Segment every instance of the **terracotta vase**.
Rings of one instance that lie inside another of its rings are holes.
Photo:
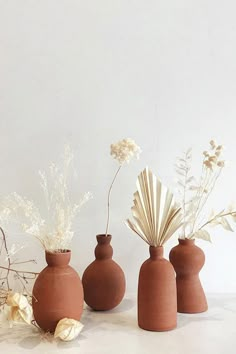
[[[71,318],[76,320],[80,320],[83,308],[83,290],[81,281],[77,273],[73,268],[68,265],[71,257],[71,250],[66,252],[60,253],[52,253],[46,252],[46,261],[48,266],[41,271],[36,280],[33,289],[33,293],[32,304],[34,317],[39,327],[45,331],[54,332],[57,324],[62,318]]]
[[[203,266],[205,262],[205,257],[204,253],[201,248],[197,247],[195,244],[195,240],[185,239],[179,239],[179,245],[175,246],[171,251],[169,257],[170,261],[174,267],[176,273],[177,295],[177,306],[178,312],[185,313],[198,313],[206,311],[208,307],[206,298],[199,277],[199,273]]]
[[[174,329],[177,324],[177,311],[176,288],[175,275],[173,267],[169,261],[163,258],[163,246],[156,247],[150,246],[150,258],[142,264],[139,275],[138,292],[138,325],[143,329],[151,331],[166,331]]]
[[[88,306],[95,310],[102,311],[113,309],[115,307],[120,304],[124,296],[125,290],[125,277],[123,271],[119,265],[112,260],[113,250],[110,244],[111,240],[111,235],[106,236],[104,235],[97,235],[97,245],[95,249],[95,260],[88,266],[84,272],[82,279],[84,290],[84,298]]]

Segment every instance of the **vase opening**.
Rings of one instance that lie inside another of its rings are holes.
[[[63,250],[63,253],[60,249],[60,251],[52,253],[53,252],[46,251],[45,253],[46,261],[49,267],[50,266],[57,266],[61,267],[68,265],[70,261],[71,257],[71,251],[69,250]]]
[[[98,243],[101,244],[109,244],[111,241],[112,236],[109,234],[107,234],[107,236],[104,234],[98,234],[96,237]]]
[[[178,239],[179,243],[179,244],[184,245],[188,245],[195,244],[195,239],[190,239],[186,238],[184,239]]]

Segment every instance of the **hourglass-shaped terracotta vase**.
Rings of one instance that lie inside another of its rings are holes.
[[[208,308],[206,297],[199,278],[199,273],[203,266],[205,262],[205,257],[204,253],[201,248],[197,247],[195,244],[195,240],[189,239],[179,239],[179,244],[172,249],[170,253],[169,258],[175,270],[176,274],[177,296],[177,304],[178,312],[185,313],[198,313],[206,311]]]
[[[110,310],[119,305],[123,298],[125,293],[125,286],[126,286],[124,273],[120,266],[112,259],[113,251],[111,244],[110,246],[111,239],[111,235],[96,235],[97,241],[97,245],[95,249],[95,260],[85,269],[82,280],[84,291],[84,297],[86,304],[94,310],[101,311]]]

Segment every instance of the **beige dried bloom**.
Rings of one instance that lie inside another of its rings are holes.
[[[221,154],[223,149],[223,145],[217,145],[214,140],[211,140],[210,143],[211,149],[211,153],[210,153],[206,151],[203,152],[204,157],[204,161],[203,162],[204,166],[212,172],[214,171],[214,168],[223,168],[224,166],[225,165],[223,160],[219,161],[219,158]]]
[[[76,338],[79,334],[83,328],[83,324],[80,322],[76,320],[69,318],[63,318],[65,319],[61,319],[58,323],[54,334],[54,338],[59,338],[63,341],[70,341]]]
[[[23,294],[17,293],[12,293],[12,292],[8,294],[8,295],[6,303],[9,306],[8,319],[11,322],[25,322],[29,324],[31,324],[32,318],[32,308],[27,299]]]
[[[225,165],[225,161],[218,161],[217,166],[220,167],[224,167]]]
[[[213,225],[213,220],[208,221],[201,226],[201,223],[204,218],[204,210],[207,202],[225,165],[225,161],[221,157],[223,149],[223,145],[219,145],[213,140],[209,141],[210,147],[209,151],[203,151],[202,171],[199,179],[197,179],[193,176],[191,176],[191,165],[190,167],[191,156],[188,152],[184,154],[184,156],[179,159],[176,165],[176,171],[179,176],[178,184],[181,195],[182,208],[184,217],[183,218],[182,238],[201,238],[210,241],[210,234],[205,230],[202,229],[209,224]],[[230,230],[230,227],[227,222],[223,217],[230,215],[234,218],[234,213],[230,212],[225,214],[219,214],[214,217],[214,222],[216,218],[218,224],[220,220],[222,226]]]
[[[112,157],[118,161],[121,165],[125,163],[129,163],[132,158],[139,158],[139,155],[141,151],[140,147],[135,143],[135,141],[129,138],[127,138],[113,144],[111,144],[111,150],[110,152]]]
[[[209,160],[205,160],[207,161],[204,161],[204,165],[208,168],[212,170],[212,164]]]
[[[214,149],[215,149],[217,145],[215,141],[212,139],[210,142],[211,148]]]

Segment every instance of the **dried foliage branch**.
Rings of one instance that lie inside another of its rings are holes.
[[[227,218],[232,217],[233,222],[236,222],[236,210],[229,208],[218,213],[211,213],[208,219],[202,224],[201,223],[202,217],[208,200],[212,193],[225,165],[225,161],[221,158],[223,149],[223,145],[217,145],[214,140],[210,140],[210,151],[204,151],[200,178],[198,183],[195,177],[191,173],[191,169],[192,153],[191,149],[187,150],[182,157],[178,158],[176,165],[176,172],[178,176],[178,185],[181,198],[181,204],[183,212],[183,224],[180,238],[200,238],[211,242],[210,234],[204,227],[220,225],[229,231],[233,231]]]
[[[1,265],[0,266],[0,282],[1,280],[0,287],[0,308],[7,304],[7,300],[9,295],[15,287],[17,285],[12,286],[12,281],[16,279],[20,287],[22,294],[31,298],[31,293],[28,287],[31,280],[35,280],[38,274],[38,273],[31,271],[26,271],[21,269],[17,269],[16,266],[20,264],[20,265],[28,263],[36,263],[35,260],[29,260],[17,262],[12,259],[12,255],[16,254],[20,250],[16,248],[14,244],[10,251],[7,243],[6,235],[2,227],[0,227],[1,241],[2,241],[1,246],[0,254],[0,258],[3,263],[4,264],[4,255],[5,257],[5,261],[6,265]],[[13,275],[13,280],[11,276],[11,275]]]
[[[159,179],[147,167],[138,177],[137,186],[137,190],[134,194],[134,204],[131,210],[133,215],[134,221],[127,220],[126,225],[143,239],[147,243],[152,246],[161,246],[180,228],[182,219],[181,208],[175,203],[173,195],[170,190],[163,185]]]

